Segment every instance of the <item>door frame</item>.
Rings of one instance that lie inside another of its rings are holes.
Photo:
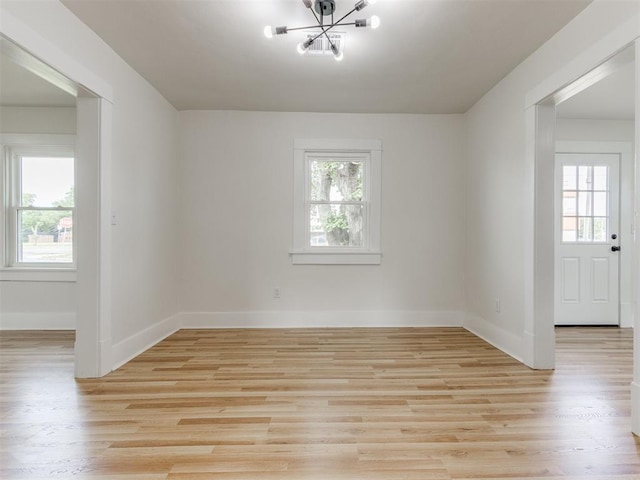
[[[631,266],[633,261],[633,221],[633,201],[634,189],[633,180],[634,176],[633,153],[633,146],[632,142],[610,141],[556,141],[556,154],[568,153],[573,154],[579,153],[590,154],[610,154],[619,155],[619,226],[621,251],[619,253],[619,292],[618,309],[619,327],[624,328],[633,327],[633,303],[632,281],[633,275]]]
[[[101,377],[112,370],[111,346],[111,234],[110,230],[111,194],[111,155],[113,90],[109,84],[8,12],[0,11],[0,35],[9,42],[3,41],[3,48],[15,48],[17,52],[28,53],[22,57],[33,63],[23,65],[34,73],[59,86],[75,89],[77,93],[77,125],[76,144],[77,170],[76,190],[78,223],[77,234],[79,244],[77,261],[76,288],[77,301],[76,316],[75,376],[81,378]]]
[[[553,312],[554,298],[554,258],[553,237],[555,138],[555,106],[570,96],[578,93],[606,76],[606,71],[615,71],[616,56],[631,46],[635,46],[636,95],[635,100],[635,171],[640,172],[640,44],[638,26],[633,19],[616,29],[617,35],[608,35],[549,77],[525,96],[526,157],[525,194],[525,310],[522,357],[525,364],[535,369],[550,369],[555,367],[555,338]],[[640,328],[637,324],[640,317],[640,301],[634,307],[634,355],[633,366],[634,374],[631,389],[632,431],[640,436]],[[632,250],[634,260],[632,273],[634,297],[638,298],[640,271],[640,239],[635,238]],[[640,194],[635,199],[635,213],[640,209]],[[640,179],[636,179],[634,187],[636,192],[640,191]],[[637,212],[633,221],[637,224]]]

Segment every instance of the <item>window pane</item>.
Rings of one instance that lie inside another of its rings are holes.
[[[18,210],[18,262],[31,263],[73,263],[73,249],[72,245],[73,229],[72,211],[68,210],[53,211],[49,210]]]
[[[592,218],[578,218],[578,242],[584,242],[593,241],[593,237]]]
[[[592,192],[579,192],[578,197],[578,214],[581,216],[590,216],[593,214],[592,207]]]
[[[576,241],[581,242],[606,242],[608,237],[608,175],[609,171],[607,166],[570,165],[563,167],[562,232],[562,239],[566,242]],[[569,187],[573,186],[573,180],[577,174],[577,180],[576,184],[578,191],[572,191]]]
[[[566,242],[573,242],[577,241],[577,217],[563,217],[562,222],[562,240]]]
[[[607,192],[596,192],[593,195],[594,204],[593,202],[593,215],[603,217],[607,216],[607,196],[608,196]]]
[[[577,190],[577,166],[563,166],[563,190]]]
[[[56,206],[73,207],[74,172],[74,159],[67,157],[21,157],[21,206],[52,207]]]
[[[607,241],[607,218],[599,218],[597,217],[593,219],[594,231],[594,235],[593,240],[597,242],[603,242]]]
[[[576,192],[563,192],[563,216],[576,216],[577,212],[576,198],[577,196]]]
[[[594,166],[594,190],[604,191],[608,190],[608,167],[604,166]]]
[[[323,201],[361,201],[363,197],[363,179],[364,163],[360,161],[336,161],[314,160],[310,162],[311,194],[310,200]]]
[[[332,204],[320,205],[316,204],[310,206],[309,216],[310,238],[310,246],[328,246],[363,247],[363,205],[350,205]]]
[[[578,166],[579,173],[578,178],[578,190],[593,190],[593,167],[589,166]]]

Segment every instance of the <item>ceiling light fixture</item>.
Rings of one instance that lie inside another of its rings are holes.
[[[290,28],[286,26],[281,26],[277,27],[267,26],[264,29],[264,35],[268,38],[289,33],[290,31],[320,29],[319,33],[311,35],[305,41],[298,44],[297,49],[298,53],[303,54],[307,53],[314,43],[317,40],[324,36],[327,40],[334,57],[338,62],[343,59],[343,51],[339,48],[328,34],[329,31],[339,26],[355,26],[356,28],[367,27],[374,29],[378,28],[380,24],[380,19],[375,15],[366,19],[357,19],[352,22],[348,22],[340,23],[352,14],[361,10],[367,6],[376,3],[376,0],[358,0],[355,4],[354,8],[345,15],[341,17],[338,21],[334,21],[335,4],[335,0],[302,0],[303,4],[311,11],[318,23],[317,25]],[[331,23],[325,23],[325,17],[331,17]]]

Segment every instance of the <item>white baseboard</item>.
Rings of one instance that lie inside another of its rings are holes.
[[[112,371],[118,368],[147,350],[177,331],[181,328],[180,315],[176,314],[161,321],[146,329],[139,332],[124,340],[112,345],[111,351]]]
[[[40,312],[36,313],[30,312],[4,312],[0,314],[0,330],[76,330],[76,316],[75,312]]]
[[[635,435],[640,436],[640,384],[633,382],[631,384],[631,400],[632,422],[632,431]]]
[[[464,323],[464,328],[520,362],[523,362],[521,351],[522,349],[522,338],[510,332],[508,332],[487,321],[483,318],[474,314],[467,313]]]
[[[184,312],[180,314],[182,328],[291,328],[358,327],[462,327],[465,313],[457,311],[300,311],[296,312],[288,311],[253,311],[251,312]]]

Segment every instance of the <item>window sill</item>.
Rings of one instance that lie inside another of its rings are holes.
[[[291,252],[292,264],[297,265],[377,265],[381,264],[381,260],[382,254],[378,252]]]
[[[72,283],[76,282],[76,269],[34,268],[24,268],[17,267],[13,268],[0,268],[0,281],[35,282],[68,282]]]

